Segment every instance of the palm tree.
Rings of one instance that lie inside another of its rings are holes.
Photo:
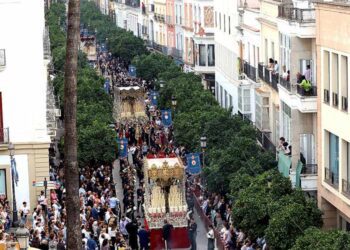
[[[77,159],[77,138],[76,117],[77,95],[77,76],[78,54],[78,48],[80,41],[80,0],[69,0],[68,9],[68,22],[67,37],[66,52],[65,73],[64,96],[64,126],[65,130],[64,139],[64,152],[65,160],[64,164],[65,176],[66,200],[67,224],[67,249],[81,250],[82,246],[80,223],[80,217],[79,184],[79,171]]]

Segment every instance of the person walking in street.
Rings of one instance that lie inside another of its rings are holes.
[[[140,250],[147,250],[149,249],[148,244],[149,246],[149,233],[145,228],[143,225],[140,230],[139,228],[138,234],[139,240]]]
[[[166,250],[170,250],[171,248],[171,232],[173,228],[173,225],[169,224],[167,220],[165,219],[164,221],[164,225],[162,229],[162,236],[165,243],[165,248]]]
[[[197,249],[196,246],[197,227],[197,223],[196,225],[194,218],[191,218],[190,224],[188,228],[189,235],[191,246],[191,250],[195,250]]]
[[[209,225],[209,230],[207,234],[208,242],[208,250],[214,250],[215,248],[215,238],[213,225],[211,225],[213,224]]]

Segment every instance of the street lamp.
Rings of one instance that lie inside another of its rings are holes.
[[[204,152],[207,146],[207,140],[206,136],[202,136],[200,139],[200,144],[203,152]]]
[[[28,243],[29,235],[29,231],[26,227],[25,229],[23,222],[17,230],[16,230],[15,234],[18,242],[20,246],[20,249],[27,250],[29,245]]]
[[[164,81],[162,80],[160,80],[160,88],[163,88],[164,86]]]
[[[171,100],[172,104],[172,105],[174,108],[175,109],[177,105],[177,100],[175,96],[172,96]]]
[[[8,146],[8,148],[10,159],[11,164],[12,182],[12,192],[13,210],[13,221],[12,223],[13,227],[16,227],[18,223],[18,216],[16,200],[15,189],[15,181],[16,175],[14,167],[15,167],[14,164],[15,147],[14,147],[13,143],[10,142]]]

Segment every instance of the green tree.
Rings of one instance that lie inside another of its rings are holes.
[[[350,243],[350,234],[347,232],[335,230],[331,231],[322,231],[321,229],[314,227],[310,227],[304,231],[302,235],[297,239],[294,245],[291,249],[294,250],[315,249],[320,250],[332,250],[349,249]]]
[[[174,62],[169,58],[165,56],[158,53],[152,53],[148,55],[145,55],[137,56],[133,59],[132,63],[136,66],[137,70],[137,75],[143,79],[149,81],[157,78],[159,74],[163,72],[167,72],[170,66],[175,66],[178,70],[178,67],[176,67]]]

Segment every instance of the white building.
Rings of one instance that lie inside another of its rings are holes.
[[[0,25],[1,36],[0,41],[0,179],[0,193],[4,193],[12,200],[10,161],[8,149],[9,141],[15,145],[15,158],[19,175],[18,185],[15,189],[18,207],[26,200],[32,207],[36,205],[37,191],[32,185],[33,180],[42,181],[48,176],[49,168],[49,161],[48,150],[50,142],[47,126],[47,60],[44,60],[44,46],[43,41],[45,28],[44,9],[44,1],[30,0],[20,1],[0,0],[0,22],[7,25]],[[25,22],[19,20],[26,20]]]
[[[141,7],[139,2],[135,0],[118,0],[115,4],[116,25],[121,28],[125,29],[132,32],[134,35],[140,37],[142,32],[142,14]]]
[[[195,51],[194,56],[195,68],[195,72],[201,75],[202,79],[203,86],[207,89],[213,92],[215,91],[215,46],[214,35],[215,31],[214,14],[213,0],[194,0],[193,3],[193,17],[194,29],[193,33],[194,49]]]
[[[238,25],[238,15],[237,6],[233,4],[222,4],[222,1],[218,0],[214,0],[215,26],[215,52],[216,56],[215,65],[215,95],[217,100],[222,107],[227,108],[232,107],[232,111],[234,114],[238,113],[238,97],[239,75],[238,59],[239,55],[239,45],[237,41],[238,30],[236,28]]]

